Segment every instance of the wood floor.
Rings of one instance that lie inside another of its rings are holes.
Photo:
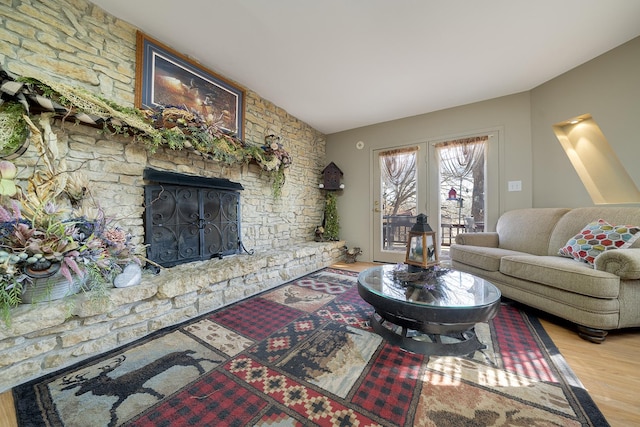
[[[549,335],[600,409],[612,427],[640,426],[640,344],[640,329],[611,332],[603,344],[593,344],[578,337],[572,326],[559,319],[536,312]],[[0,394],[0,427],[17,427],[11,391]],[[359,272],[374,264],[358,262],[354,264],[337,264],[333,267]]]

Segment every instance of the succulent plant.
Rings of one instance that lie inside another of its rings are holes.
[[[0,195],[11,197],[15,196],[18,190],[14,180],[17,174],[17,169],[15,165],[11,162],[3,159],[0,163]]]

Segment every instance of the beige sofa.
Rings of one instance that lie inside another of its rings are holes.
[[[636,240],[629,248],[606,250],[595,258],[593,265],[558,255],[560,250],[589,223],[602,219],[613,225],[625,225],[640,226],[640,208],[587,207],[574,209],[558,208],[536,208],[508,211],[499,218],[495,232],[459,234],[450,249],[452,267],[489,280],[497,286],[505,297],[547,312],[575,323],[581,337],[594,342],[603,342],[608,330],[640,326],[640,239]]]

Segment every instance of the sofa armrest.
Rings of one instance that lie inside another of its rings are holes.
[[[617,249],[605,251],[596,257],[594,263],[594,269],[607,272],[620,276],[621,279],[631,280],[640,279],[640,248],[630,248],[628,249]]]
[[[490,247],[497,248],[499,243],[498,232],[470,232],[468,233],[462,233],[457,235],[455,239],[456,244],[473,246]]]

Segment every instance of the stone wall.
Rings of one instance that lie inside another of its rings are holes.
[[[229,167],[206,161],[197,155],[165,150],[149,156],[140,144],[99,134],[94,129],[66,124],[63,132],[58,132],[62,152],[69,155],[70,168],[79,167],[92,179],[92,193],[106,196],[110,203],[117,203],[116,214],[123,205],[127,212],[126,223],[135,227],[139,225],[142,200],[136,190],[119,191],[119,185],[139,187],[142,183],[140,172],[145,166],[210,177],[224,177],[242,184],[246,190],[242,192],[243,219],[243,241],[247,248],[264,249],[300,243],[313,238],[314,228],[322,222],[323,195],[317,188],[324,163],[326,136],[245,87],[245,141],[263,145],[265,135],[274,132],[282,137],[283,146],[292,155],[293,163],[287,172],[281,198],[271,198],[272,191],[270,178],[255,165]],[[110,15],[86,0],[0,0],[0,66],[15,77],[23,76],[59,82],[82,88],[125,106],[133,106],[135,79],[136,28]],[[161,41],[162,35],[150,35]],[[233,76],[223,76],[231,81]]]
[[[78,170],[88,178],[89,198],[103,209],[107,217],[130,232],[139,243],[144,240],[143,217],[144,207],[142,170],[146,167],[208,177],[222,177],[241,183],[242,240],[245,247],[257,251],[255,256],[240,255],[165,269],[157,277],[145,277],[141,285],[128,289],[112,289],[110,306],[98,312],[87,311],[87,304],[80,300],[68,311],[69,301],[20,306],[12,312],[13,323],[10,328],[0,324],[0,390],[118,346],[165,326],[171,325],[339,261],[344,242],[320,243],[312,242],[315,227],[323,221],[324,197],[318,186],[325,156],[325,136],[245,87],[245,141],[261,145],[269,132],[278,134],[293,160],[280,198],[273,198],[270,178],[255,165],[225,166],[192,153],[162,149],[153,154],[146,151],[143,144],[121,136],[106,135],[93,128],[59,120],[38,122],[39,116],[31,119],[43,129],[50,125],[56,136],[60,163],[68,170]],[[112,16],[85,0],[0,0],[0,66],[14,77],[31,77],[81,87],[124,106],[133,106],[135,77],[136,28]],[[24,155],[15,160],[21,178],[25,178],[42,161],[32,145]],[[161,41],[161,35],[149,35]]]
[[[213,310],[266,290],[336,262],[342,257],[344,242],[310,242],[275,251],[263,250],[251,255],[237,255],[222,259],[190,263],[164,270],[156,276],[145,275],[141,284],[127,288],[115,288],[111,290],[110,301],[107,306],[94,303],[83,294],[47,303],[23,304],[13,311],[11,327],[0,327],[0,392],[22,383],[123,345],[161,329],[207,313]]]

